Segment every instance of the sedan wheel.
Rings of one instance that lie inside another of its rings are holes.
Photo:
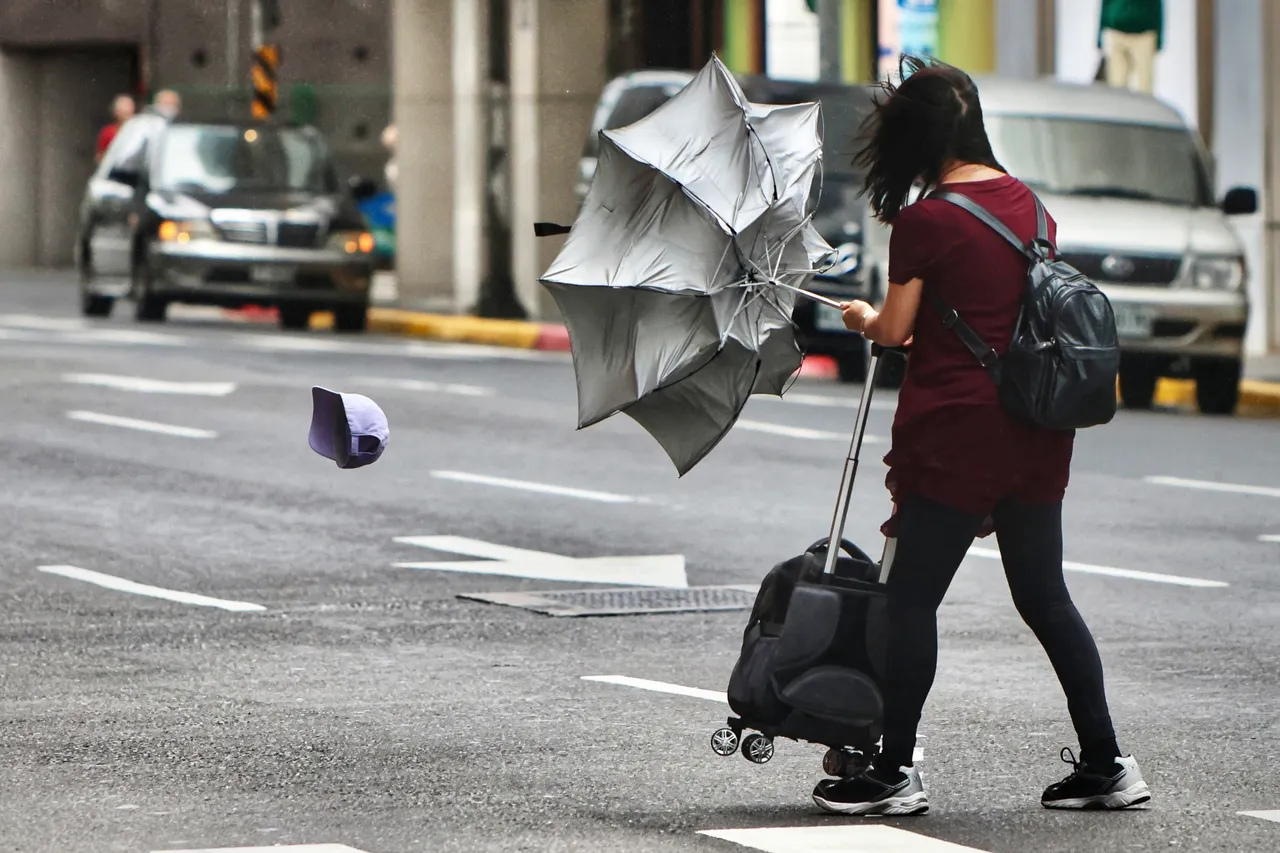
[[[282,329],[291,330],[305,330],[309,329],[312,312],[311,306],[301,305],[281,305],[278,309],[279,324]]]

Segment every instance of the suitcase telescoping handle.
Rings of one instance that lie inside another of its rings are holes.
[[[831,543],[838,543],[842,540],[847,518],[852,491],[858,468],[860,452],[870,408],[872,393],[877,380],[882,357],[889,353],[892,357],[905,357],[905,348],[889,348],[873,343],[865,382],[857,411],[850,447],[845,463],[829,538],[824,569],[825,574],[834,573],[840,550],[838,546],[832,548]]]

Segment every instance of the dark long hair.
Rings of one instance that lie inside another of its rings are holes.
[[[876,97],[873,110],[864,121],[859,138],[865,141],[854,161],[865,173],[864,192],[877,219],[888,224],[905,205],[913,184],[920,180],[927,191],[936,185],[948,161],[981,164],[1000,171],[1006,171],[995,159],[984,125],[977,88],[968,74],[958,68],[933,60],[903,54],[899,64],[900,83],[884,82],[879,85],[885,97]]]

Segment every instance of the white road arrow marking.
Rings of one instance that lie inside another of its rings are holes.
[[[149,597],[158,598],[189,605],[209,607],[235,612],[260,612],[267,609],[261,605],[245,602],[226,600],[180,591],[167,589],[144,584],[90,570],[67,565],[38,566],[38,571],[85,582],[117,591]]]
[[[403,562],[392,564],[397,568],[482,574],[574,583],[607,584],[687,589],[688,584],[683,555],[662,555],[586,558],[573,558],[551,553],[517,548],[456,536],[411,536],[395,538],[395,542],[482,559],[478,561]]]
[[[138,377],[98,374],[69,373],[62,376],[63,380],[68,383],[99,386],[118,390],[142,393],[224,397],[234,392],[237,386],[232,382],[175,382]]]
[[[1239,815],[1257,818],[1274,822],[1280,823],[1280,810],[1266,810],[1262,811],[1244,811],[1238,812]]]

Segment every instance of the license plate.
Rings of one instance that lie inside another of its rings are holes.
[[[253,282],[263,284],[275,284],[290,283],[295,279],[296,271],[294,267],[282,265],[255,265],[250,268],[250,276]]]
[[[1153,327],[1153,315],[1150,310],[1131,306],[1113,305],[1113,310],[1115,317],[1118,336],[1128,338],[1151,338]]]
[[[841,310],[819,303],[816,307],[814,324],[817,331],[838,332],[849,332],[844,323]]]

